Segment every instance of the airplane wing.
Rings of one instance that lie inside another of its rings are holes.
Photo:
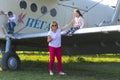
[[[42,37],[46,37],[47,36],[47,32],[43,32],[45,33],[25,33],[21,34],[23,33],[18,34],[14,34],[13,37],[13,38],[18,39],[26,39],[31,38]]]
[[[77,35],[80,34],[78,35],[85,34],[98,33],[108,33],[114,31],[118,31],[119,33],[120,29],[120,26],[118,25],[116,26],[112,26],[98,27],[86,28],[80,29],[75,32],[75,35]],[[30,38],[42,37],[46,37],[47,36],[47,32],[43,32],[45,33],[25,33],[21,34],[23,33],[17,34],[12,35],[17,39],[21,39]],[[64,30],[63,32],[60,34],[64,34]]]
[[[74,54],[74,55],[77,54],[86,54],[103,53],[109,53],[111,52],[116,53],[120,52],[120,36],[119,38],[120,32],[120,26],[118,25],[116,26],[110,26],[100,27],[88,28],[84,28],[77,31],[75,33],[73,36],[62,36],[62,43],[63,51],[64,53],[69,55]],[[30,50],[32,50],[36,49],[40,50],[44,48],[46,48],[45,50],[47,50],[47,44],[48,45],[46,41],[47,37],[47,32],[43,33],[39,33],[23,34],[18,34],[14,35],[15,39],[13,39],[13,43],[16,45],[28,46],[35,47]],[[61,33],[64,34],[64,32]]]
[[[107,26],[103,27],[87,28],[81,29],[75,32],[75,35],[74,35],[70,37],[64,37],[63,35],[63,39],[62,41],[64,42],[62,42],[64,46],[63,46],[65,50],[64,51],[68,54],[72,55],[79,54],[97,54],[112,53],[119,53],[120,51],[120,25],[116,25],[118,26]]]
[[[118,25],[116,26],[109,26],[101,27],[87,28],[79,29],[78,32],[77,30],[73,36],[62,36],[62,43],[63,53],[70,55],[81,54],[87,54],[104,53],[109,53],[111,52],[116,53],[120,52],[120,26]],[[25,33],[15,34],[11,36],[12,35],[8,35],[12,38],[12,44],[17,46],[17,50],[32,50],[30,51],[39,50],[47,50],[48,43],[47,42],[47,32],[43,32],[45,33]],[[64,34],[64,32],[60,33],[63,34]]]

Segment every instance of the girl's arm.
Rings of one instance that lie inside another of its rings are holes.
[[[74,22],[74,17],[69,23],[62,27],[61,26],[61,31],[66,29],[71,26]]]
[[[0,11],[0,15],[4,15],[4,12],[2,11]]]
[[[77,25],[81,27],[79,28],[83,28],[84,24],[84,19],[82,17],[79,19],[79,23],[78,21],[79,25]]]
[[[52,41],[52,39],[50,35],[48,35],[47,40],[48,43]]]
[[[4,11],[0,11],[0,15],[4,15],[7,16],[7,15]]]

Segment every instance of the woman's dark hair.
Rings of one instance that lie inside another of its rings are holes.
[[[75,9],[74,12],[77,12],[82,18],[83,16],[79,10],[77,9]]]
[[[13,15],[13,12],[9,11],[8,13],[8,17],[9,16]]]

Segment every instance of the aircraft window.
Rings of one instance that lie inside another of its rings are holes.
[[[31,6],[31,10],[32,12],[36,12],[37,10],[37,5],[34,3],[32,3]]]
[[[47,7],[46,6],[42,6],[41,9],[41,13],[43,14],[47,13]]]
[[[57,12],[55,8],[54,8],[50,10],[50,14],[53,18],[54,17],[57,15]]]
[[[26,9],[27,7],[27,3],[24,1],[20,1],[20,8],[23,9],[21,8]]]

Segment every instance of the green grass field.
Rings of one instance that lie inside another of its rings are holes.
[[[21,70],[17,71],[4,71],[0,70],[0,80],[120,80],[120,55],[115,55],[111,54],[105,55],[90,55],[72,56],[63,56],[63,68],[67,75],[63,76],[58,75],[57,70],[57,64],[55,63],[54,67],[54,71],[55,75],[54,76],[50,76],[48,70],[48,68],[49,56],[47,52],[46,55],[40,54],[19,54],[19,56],[22,61],[22,63]]]

